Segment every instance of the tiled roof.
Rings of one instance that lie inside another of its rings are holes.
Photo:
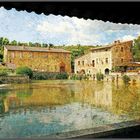
[[[110,48],[114,46],[116,44],[121,44],[129,42],[133,42],[131,40],[129,41],[125,41],[113,43],[112,44],[101,47],[97,47],[90,50],[97,50]]]
[[[62,53],[60,52],[65,53],[72,53],[69,51],[67,51],[63,49],[56,49],[52,48],[48,49],[50,48],[35,47],[21,46],[6,46],[4,47],[8,50],[12,50],[10,51],[14,50],[21,51],[27,51],[40,52],[53,52]]]
[[[101,47],[97,47],[90,50],[94,50],[105,49],[110,48],[114,45],[109,45],[107,46]]]

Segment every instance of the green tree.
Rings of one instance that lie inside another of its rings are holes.
[[[129,83],[131,80],[129,76],[125,75],[122,77],[122,79],[124,83],[125,84],[129,84]]]
[[[9,42],[8,38],[1,37],[0,40],[0,46],[7,45],[9,44]]]
[[[43,47],[48,47],[48,44],[43,43],[42,46]]]
[[[10,44],[15,46],[19,45],[18,44],[16,40],[13,40],[13,42],[12,40]]]
[[[140,61],[140,35],[138,38],[134,40],[133,52],[133,56],[135,61]]]
[[[25,66],[23,67],[18,67],[16,70],[16,74],[26,75],[30,77],[28,78],[32,78],[33,74],[33,72],[29,67]]]

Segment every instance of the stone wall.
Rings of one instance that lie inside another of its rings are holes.
[[[126,41],[128,42],[116,42],[111,49],[112,53],[112,65],[115,66],[124,66],[128,63],[133,62],[132,47],[132,43],[134,42],[130,41]]]
[[[0,76],[0,83],[3,84],[16,83],[26,83],[30,82],[30,80],[28,76]]]
[[[41,71],[54,72],[60,72],[63,68],[63,71],[70,73],[71,71],[71,55],[70,53],[56,52],[38,52],[20,51],[7,51],[4,59],[5,61],[9,66],[11,66],[13,65],[13,69],[14,68],[22,66],[27,66],[29,67],[33,70]],[[12,64],[12,65],[10,65],[8,64]]]

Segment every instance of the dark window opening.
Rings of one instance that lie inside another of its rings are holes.
[[[123,52],[123,47],[121,47],[121,52]]]
[[[106,58],[106,63],[108,63],[108,58]]]
[[[80,65],[80,61],[78,61],[78,65]]]
[[[92,65],[94,68],[95,64],[95,61],[93,59],[92,61]]]

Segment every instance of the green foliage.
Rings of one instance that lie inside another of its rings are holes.
[[[124,83],[124,84],[128,84],[130,80],[130,77],[126,75],[125,74],[122,78],[122,79]]]
[[[32,79],[35,80],[50,80],[63,79],[68,79],[68,74],[66,73],[55,73],[41,72],[33,72],[33,75]]]
[[[9,69],[8,71],[8,69],[4,67],[5,68],[1,67],[3,68],[0,68],[0,76],[7,76],[8,74]]]
[[[0,37],[0,46],[7,45],[9,44],[9,42],[8,38]]]
[[[82,80],[82,75],[78,75],[74,74],[71,76],[70,75],[70,79],[73,80]]]
[[[56,75],[56,79],[68,79],[68,74],[64,72],[65,73],[59,73]]]
[[[100,81],[104,79],[104,76],[101,72],[96,74],[96,78],[99,82]]]
[[[32,78],[33,74],[33,71],[29,68],[25,66],[26,67],[18,67],[16,70],[16,74],[26,75],[30,77],[28,78]]]
[[[133,48],[132,52],[133,50],[133,56],[135,61],[140,61],[140,35],[138,38],[134,40],[134,44]]]
[[[74,74],[70,76],[70,79],[73,80],[88,80],[89,79],[88,75],[82,75]]]
[[[16,40],[12,40],[14,41],[11,41],[10,45],[12,45],[17,46],[18,44]]]
[[[124,68],[122,67],[116,66],[112,68],[112,72],[117,72],[124,71]]]

